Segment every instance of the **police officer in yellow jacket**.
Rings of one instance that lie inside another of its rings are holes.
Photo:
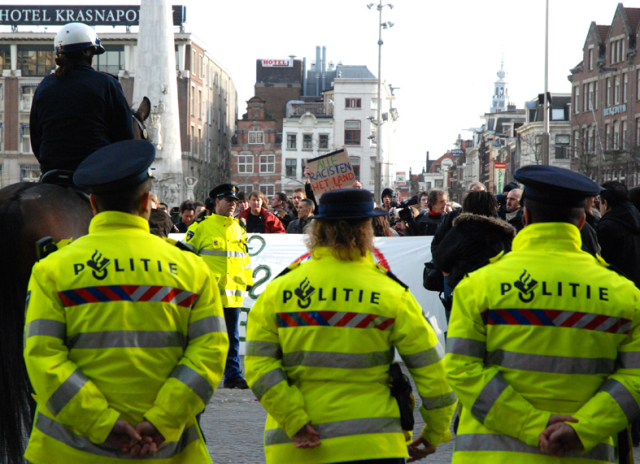
[[[218,279],[218,285],[223,305],[229,340],[229,349],[225,371],[223,387],[228,388],[248,389],[248,385],[242,376],[239,352],[239,323],[240,309],[248,289],[253,283],[252,272],[248,253],[246,230],[240,221],[232,216],[238,203],[237,186],[230,184],[222,184],[213,189],[208,196],[215,201],[214,214],[198,220],[190,226],[185,237],[184,244],[202,257]]]
[[[114,464],[135,456],[142,457],[155,454],[154,463],[211,463],[195,415],[204,409],[221,378],[228,344],[220,297],[215,290],[215,278],[200,257],[171,245],[149,233],[148,218],[150,213],[149,194],[151,179],[149,168],[155,156],[153,144],[138,140],[120,142],[100,149],[82,162],[74,176],[74,182],[91,192],[91,203],[96,213],[90,225],[89,234],[54,252],[34,266],[28,290],[24,356],[38,406],[35,423],[25,457],[32,464]]]
[[[494,464],[531,463],[617,463],[613,437],[639,414],[640,388],[640,293],[633,283],[612,270],[603,260],[581,251],[580,227],[584,224],[585,197],[597,195],[601,188],[584,175],[551,166],[527,166],[515,172],[515,178],[524,184],[524,215],[527,225],[515,238],[511,253],[494,258],[490,264],[464,278],[454,291],[452,315],[448,333],[446,362],[447,378],[461,402],[461,416],[452,463]]]
[[[450,439],[449,425],[457,399],[444,379],[443,349],[417,302],[407,287],[374,263],[371,253],[373,241],[371,218],[383,214],[374,211],[372,195],[366,190],[350,189],[324,193],[309,234],[310,259],[293,265],[268,285],[251,310],[248,323],[246,366],[248,383],[269,414],[265,425],[264,443],[267,463],[333,463],[357,461],[361,463],[404,463],[408,448],[400,421],[399,407],[389,389],[389,372],[396,347],[414,378],[421,401],[420,410],[426,424],[420,437],[411,448],[412,457],[420,458],[427,454],[420,444],[435,452],[435,446]]]

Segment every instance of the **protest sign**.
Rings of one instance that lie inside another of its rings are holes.
[[[351,188],[356,180],[356,177],[345,150],[343,149],[307,160],[306,166],[310,169],[310,181],[314,194],[318,199],[326,191]]]

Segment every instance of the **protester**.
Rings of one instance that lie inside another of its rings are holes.
[[[287,233],[292,234],[303,234],[305,228],[311,219],[312,214],[314,205],[312,201],[308,199],[304,198],[299,201],[298,206],[298,217],[292,221],[289,225],[287,229]]]
[[[59,29],[55,39],[55,62],[58,66],[55,71],[42,79],[35,92],[31,106],[29,125],[29,135],[33,152],[39,162],[42,173],[57,169],[75,170],[86,157],[100,148],[116,142],[134,138],[131,110],[118,80],[109,74],[98,72],[92,68],[93,57],[106,52],[92,27],[81,23],[70,23]]]
[[[278,192],[273,195],[270,202],[270,206],[274,213],[282,223],[285,230],[293,218],[293,217],[286,209],[287,197],[284,192]]]
[[[436,189],[427,192],[427,206],[428,210],[420,213],[415,219],[407,215],[403,215],[403,220],[407,221],[407,227],[405,235],[410,236],[433,236],[436,232],[438,226],[446,215],[445,208],[447,203],[448,195],[445,191]],[[424,196],[425,192],[423,192],[420,197]]]
[[[180,218],[180,222],[176,223],[176,227],[179,233],[186,233],[189,226],[193,223],[196,218],[196,208],[194,204],[190,200],[186,200],[181,203],[179,210]]]
[[[196,215],[197,218],[202,212],[206,211],[205,210],[205,203],[201,201],[195,201],[194,203]]]
[[[506,207],[505,220],[517,230],[518,232],[524,228],[524,224],[523,211],[521,205],[522,190],[518,188],[515,188],[508,192],[506,199]]]
[[[388,217],[389,217],[387,212],[387,216],[381,215],[376,217],[372,219],[372,224],[374,231],[374,236],[379,237],[391,237],[398,236],[398,234],[395,230],[391,228]],[[373,210],[381,213],[388,211],[383,208],[378,207]]]
[[[253,285],[251,265],[247,247],[247,236],[238,219],[232,218],[238,199],[236,195],[238,188],[232,184],[221,184],[210,191],[209,196],[215,203],[214,214],[196,222],[190,226],[183,243],[194,252],[202,256],[204,260],[218,280],[219,291],[222,296],[222,303],[229,344],[229,349],[224,374],[223,388],[247,389],[248,385],[242,376],[239,351],[240,346],[239,333],[239,323],[240,309],[243,305],[243,301],[249,287]]]
[[[82,161],[73,178],[75,184],[89,192],[91,204],[95,212],[88,234],[57,250],[35,264],[29,285],[26,318],[24,357],[38,406],[32,434],[24,457],[32,464],[69,463],[121,463],[134,457],[156,456],[166,463],[210,463],[210,457],[195,418],[208,404],[221,378],[228,345],[222,317],[222,308],[214,277],[200,258],[149,234],[148,222],[151,179],[149,168],[155,156],[155,148],[148,141],[121,141],[101,149]]]
[[[278,217],[266,210],[263,206],[263,199],[264,195],[258,191],[252,191],[249,195],[249,207],[243,211],[238,215],[238,219],[243,220],[246,226],[247,233],[284,233],[286,232],[281,222]]]
[[[447,379],[460,399],[462,407],[453,462],[480,464],[518,462],[535,463],[568,462],[573,463],[618,462],[612,436],[625,428],[638,411],[640,394],[635,354],[640,350],[640,291],[629,281],[592,256],[581,251],[579,229],[584,222],[585,197],[597,195],[601,188],[587,177],[575,172],[547,165],[535,165],[518,169],[513,176],[524,185],[524,213],[526,225],[513,241],[512,252],[493,259],[491,263],[465,277],[455,288],[446,357]],[[546,455],[564,458],[554,460]]]
[[[177,228],[163,209],[158,209],[159,203],[157,195],[150,193],[150,202],[151,210],[149,220],[149,226],[151,234],[161,237],[166,237],[175,230],[177,233]]]
[[[293,208],[291,212],[292,212],[294,218],[297,218],[297,214],[298,214],[297,210],[299,203],[301,200],[306,198],[306,196],[304,188],[295,188],[292,195]]]
[[[618,181],[605,182],[602,186],[604,190],[600,194],[600,209],[602,213],[602,217],[595,227],[603,259],[623,273],[640,288],[640,214],[636,208],[630,200],[627,188]]]
[[[381,195],[382,203],[382,208],[383,208],[387,211],[389,211],[391,207],[391,203],[394,198],[394,194],[393,190],[389,188],[384,188]]]
[[[325,192],[320,199],[320,212],[309,227],[309,260],[294,263],[267,286],[250,312],[247,327],[247,378],[254,393],[269,414],[265,427],[265,454],[267,464],[281,463],[372,462],[403,463],[408,452],[397,400],[392,396],[389,384],[389,372],[396,348],[410,371],[422,401],[420,410],[426,424],[421,435],[410,447],[410,454],[418,459],[434,451],[437,445],[450,439],[449,423],[457,400],[443,378],[442,350],[434,332],[408,288],[373,261],[373,231],[370,218],[387,213],[374,211],[372,195],[367,190],[347,189]],[[399,403],[412,417],[414,408],[409,397]]]
[[[503,189],[503,193],[496,196],[499,204],[499,208],[497,212],[499,218],[506,220],[506,215],[509,211],[507,207],[507,198],[508,194],[511,190],[519,188],[518,184],[515,182],[507,183]]]

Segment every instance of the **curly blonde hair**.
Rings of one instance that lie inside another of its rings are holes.
[[[330,248],[335,258],[345,261],[353,261],[357,255],[364,257],[366,253],[373,250],[373,242],[374,232],[370,218],[356,221],[352,220],[325,221],[314,219],[305,229],[307,236],[305,243],[311,254],[315,248],[322,246]]]

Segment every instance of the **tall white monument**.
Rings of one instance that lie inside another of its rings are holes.
[[[134,108],[141,102],[145,95],[150,99],[152,108],[151,116],[146,123],[149,130],[151,142],[155,144],[157,151],[154,174],[159,183],[154,187],[161,200],[172,206],[178,205],[184,198],[185,190],[182,168],[181,143],[179,121],[175,50],[171,2],[167,0],[141,0],[139,30],[136,54],[136,66],[133,97]]]

